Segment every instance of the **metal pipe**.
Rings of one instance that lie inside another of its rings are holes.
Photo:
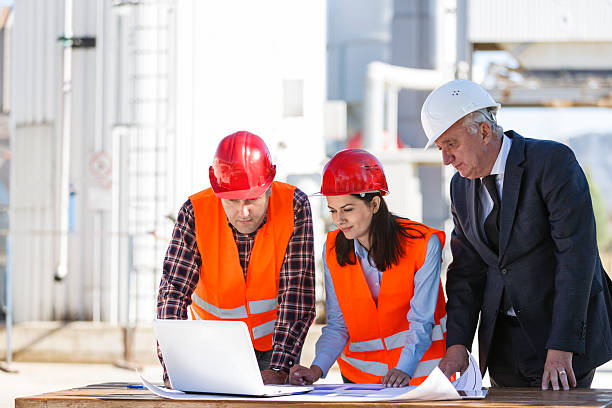
[[[439,70],[433,70],[402,67],[376,61],[368,64],[366,78],[366,84],[364,102],[363,145],[366,150],[381,151],[384,147],[382,132],[384,128],[384,109],[386,92],[396,92],[401,89],[426,90],[431,90],[453,77],[452,73]],[[387,112],[387,125],[397,122],[397,105],[391,102],[387,109],[392,107],[393,111]],[[389,135],[393,141],[396,135]]]
[[[399,91],[397,87],[388,85],[386,95],[386,129],[387,131],[385,141],[386,150],[397,150],[398,116],[398,95]]]
[[[11,268],[11,254],[10,235],[7,233],[6,242],[6,315],[5,320],[6,342],[6,363],[0,363],[0,370],[11,373],[16,373],[17,371],[12,365],[11,333],[12,325],[12,291]]]
[[[11,254],[10,237],[11,236],[7,235],[6,240],[6,306],[6,334],[7,338],[6,359],[6,363],[10,366],[12,362],[11,337],[12,321],[12,291],[11,268],[10,264],[11,260]]]
[[[378,151],[383,150],[383,144],[381,135],[384,127],[384,82],[379,65],[379,62],[372,62],[367,66],[366,85],[364,96],[364,112],[363,135],[363,145],[365,149],[372,151]]]
[[[95,107],[94,152],[103,152],[103,139],[104,87],[103,88],[104,79],[104,0],[98,0],[96,11],[96,51],[95,96],[96,100]],[[92,216],[93,231],[92,272],[93,289],[92,298],[92,319],[95,323],[101,321],[101,291],[102,281],[101,277],[102,249],[102,212],[99,210],[94,210]],[[115,290],[111,285],[110,290]]]
[[[58,246],[58,260],[54,277],[56,281],[60,281],[64,279],[68,272],[68,237],[69,221],[68,217],[69,205],[70,148],[71,146],[71,108],[72,86],[72,47],[64,45],[63,56],[63,74],[62,87],[63,97],[61,103],[62,114],[61,121],[61,137],[60,144],[61,154],[60,179],[59,183],[58,218],[59,241]],[[64,36],[67,38],[73,38],[72,25],[73,0],[65,0],[64,5]]]

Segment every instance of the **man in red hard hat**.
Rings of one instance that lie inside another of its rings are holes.
[[[281,384],[286,382],[288,372],[299,357],[306,334],[315,314],[313,236],[311,210],[307,196],[296,187],[273,180],[277,169],[272,163],[268,149],[263,140],[250,132],[240,131],[226,137],[219,143],[209,174],[212,187],[190,196],[180,210],[164,262],[157,304],[157,319],[242,320],[248,325],[264,384]],[[170,387],[166,371],[164,366],[164,382]],[[163,367],[163,358],[158,347],[158,354]]]

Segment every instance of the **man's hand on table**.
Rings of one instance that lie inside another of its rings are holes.
[[[261,370],[261,374],[264,384],[285,384],[287,379],[288,373],[284,371],[278,371],[270,369]]]
[[[291,384],[296,385],[303,385],[312,384],[320,378],[321,378],[323,374],[321,369],[317,365],[313,365],[309,368],[296,364],[291,368],[290,372],[290,376],[289,380]]]
[[[467,350],[465,346],[457,344],[449,347],[446,352],[445,356],[440,362],[438,366],[448,379],[458,371],[462,373],[466,370],[469,365]]]
[[[549,349],[547,355],[542,378],[542,389],[547,391],[549,383],[552,384],[553,390],[560,390],[559,383],[565,391],[571,388],[576,387],[576,380],[572,365],[572,359],[573,353],[559,350]]]
[[[410,384],[411,377],[403,371],[396,368],[392,368],[383,378],[382,376],[381,383],[387,387],[404,387]]]

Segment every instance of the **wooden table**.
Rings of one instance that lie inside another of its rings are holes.
[[[126,383],[105,383],[33,396],[16,398],[15,408],[34,407],[179,407],[213,407],[217,408],[240,407],[262,407],[267,406],[301,408],[320,408],[328,406],[339,407],[373,406],[378,407],[455,407],[459,406],[474,407],[566,407],[574,406],[595,407],[612,407],[612,389],[597,389],[591,390],[575,389],[568,391],[545,391],[535,388],[491,388],[485,400],[441,401],[387,402],[347,403],[272,402],[269,398],[258,401],[180,401],[159,398],[145,389],[128,389]]]

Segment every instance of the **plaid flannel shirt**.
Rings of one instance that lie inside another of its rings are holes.
[[[273,347],[270,368],[286,371],[294,364],[299,356],[308,330],[315,316],[313,229],[310,205],[307,196],[296,187],[293,200],[294,218],[294,231],[288,244],[284,260],[280,270],[278,296],[278,314],[273,335]],[[172,238],[165,256],[157,303],[157,319],[187,319],[187,306],[191,304],[191,296],[198,283],[201,264],[201,255],[197,247],[195,232],[195,218],[191,202],[188,199],[179,211]],[[245,279],[256,232],[249,234],[241,234],[230,224],[232,229]],[[164,380],[168,379],[161,352],[158,345],[158,356],[164,369]]]

